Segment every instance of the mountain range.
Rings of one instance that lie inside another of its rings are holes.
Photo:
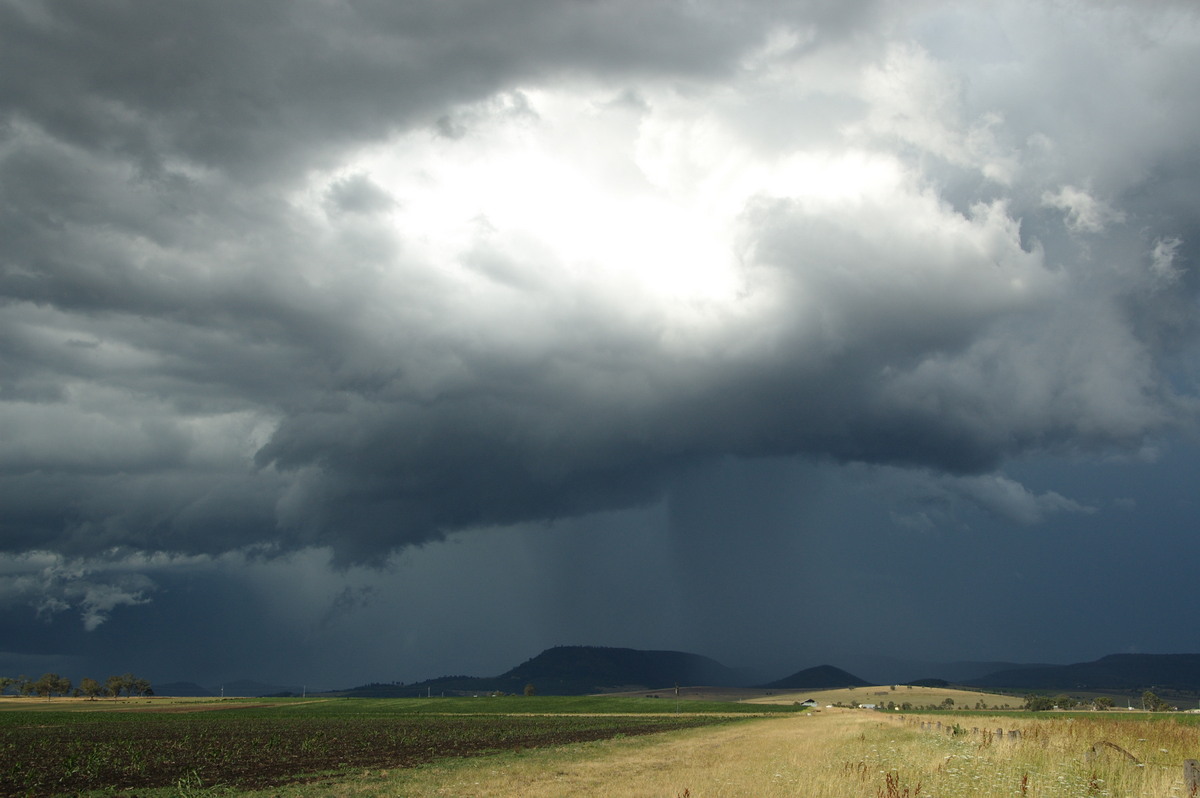
[[[554,647],[496,677],[447,676],[407,685],[374,684],[337,692],[341,695],[377,695],[406,696],[495,692],[518,693],[531,683],[538,694],[555,695],[581,694],[690,686],[755,687],[767,689],[803,689],[865,686],[873,683],[829,664],[808,668],[768,683],[755,683],[743,672],[727,667],[707,657],[681,652],[583,646]],[[1011,663],[970,663],[924,664],[929,676],[924,680],[988,689],[1041,690],[1107,690],[1129,692],[1151,689],[1178,691],[1200,690],[1200,654],[1118,654],[1092,662],[1069,665],[1019,665]],[[964,674],[973,674],[976,678],[962,679]],[[894,679],[877,683],[901,683]]]
[[[894,679],[901,668],[890,669],[893,678],[871,682],[828,664],[812,667],[764,684],[753,679],[748,672],[730,668],[710,658],[686,652],[588,646],[561,646],[551,648],[499,675],[491,677],[445,676],[414,683],[373,683],[325,694],[352,696],[403,697],[523,692],[529,684],[541,695],[574,695],[627,691],[669,689],[674,686],[755,687],[766,689],[823,689],[889,683],[937,682],[981,689],[1031,691],[1108,691],[1133,694],[1148,689],[1183,693],[1200,692],[1200,654],[1115,654],[1090,662],[1061,665],[968,662],[904,664],[906,673],[923,672],[923,679]],[[187,681],[154,686],[157,695],[228,696],[255,696],[302,693],[302,687],[270,685],[244,680],[209,689]]]

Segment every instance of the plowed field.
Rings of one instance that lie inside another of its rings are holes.
[[[217,712],[77,712],[13,711],[0,713],[0,796],[48,795],[98,789],[126,790],[177,785],[263,787],[318,778],[354,769],[410,767],[440,758],[472,756],[493,752],[650,733],[727,722],[729,718],[706,715],[446,715],[373,712],[356,714],[350,701],[346,710],[254,707]]]

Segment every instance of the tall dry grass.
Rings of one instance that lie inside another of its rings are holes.
[[[921,729],[916,719],[875,728],[859,741],[858,759],[847,762],[847,770],[856,770],[861,781],[875,784],[875,790],[845,794],[903,798],[918,795],[951,798],[1006,796],[1033,796],[1037,798],[1076,798],[1083,796],[1184,796],[1183,761],[1200,753],[1200,730],[1170,722],[1147,723],[1111,715],[1092,718],[1008,718],[965,716],[937,718],[943,729]],[[1016,740],[1009,733],[1015,729],[1021,733]]]

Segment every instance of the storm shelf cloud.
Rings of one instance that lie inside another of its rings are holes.
[[[3,1],[0,20],[0,611],[65,655],[74,638],[50,634],[73,611],[91,635],[119,634],[116,617],[150,617],[197,597],[301,571],[322,587],[298,647],[377,611],[470,594],[487,550],[532,583],[493,598],[510,611],[556,597],[577,608],[578,634],[563,641],[567,619],[550,617],[509,644],[606,643],[605,604],[658,589],[609,550],[585,559],[575,549],[603,540],[671,570],[661,616],[634,625],[652,648],[689,644],[719,655],[737,619],[709,633],[687,620],[700,554],[671,555],[693,539],[719,559],[732,547],[817,553],[862,511],[851,497],[872,489],[879,508],[857,522],[861,542],[908,539],[980,546],[982,528],[1047,547],[1057,525],[1107,528],[1154,496],[1093,496],[1078,474],[1106,466],[1149,474],[1192,465],[1197,399],[1196,313],[1200,103],[1187,78],[1200,67],[1200,18],[1189,3],[853,3],[419,2],[95,4]],[[754,566],[742,562],[727,589],[733,606],[776,605],[807,618],[821,600],[779,581],[771,599],[737,598]],[[401,658],[424,646],[416,619],[386,650]],[[1170,513],[1159,540],[1195,550]],[[554,573],[600,569],[573,587]],[[722,499],[739,513],[684,509]],[[457,573],[453,588],[418,574]]]

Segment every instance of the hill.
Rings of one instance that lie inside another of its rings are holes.
[[[839,688],[869,686],[870,683],[841,669],[828,665],[822,665],[799,671],[782,679],[763,685],[764,688],[778,689]]]
[[[700,655],[674,651],[648,651],[631,649],[576,646],[550,648],[500,677],[524,684],[533,683],[540,692],[548,694],[571,694],[577,692],[602,692],[617,689],[668,687],[676,685],[715,685],[730,686],[738,684],[738,673],[713,660]]]
[[[953,684],[964,684],[971,680],[982,678],[998,671],[1047,666],[1053,663],[1002,661],[972,661],[968,660],[948,661],[911,660],[876,655],[869,657],[860,657],[849,666],[850,671],[876,684],[906,684],[934,678],[941,679]]]
[[[211,691],[193,682],[172,682],[161,684],[153,684],[152,688],[156,696],[165,697],[210,697],[214,695]]]
[[[1090,662],[1056,666],[1041,666],[1003,670],[964,683],[974,687],[1050,690],[1113,690],[1134,691],[1152,688],[1192,691],[1200,690],[1200,654],[1173,654],[1159,655],[1137,654],[1115,654]]]
[[[275,695],[300,694],[303,689],[300,685],[286,686],[268,684],[252,680],[234,680],[212,689],[212,694],[217,695],[249,697],[255,697]]]
[[[540,695],[578,695],[626,690],[666,688],[678,685],[706,685],[737,686],[743,682],[739,673],[708,657],[684,652],[643,650],[586,646],[562,646],[549,649],[496,677],[445,676],[408,685],[370,684],[337,693],[341,695],[368,696],[410,696],[493,692],[520,693],[530,683]]]

